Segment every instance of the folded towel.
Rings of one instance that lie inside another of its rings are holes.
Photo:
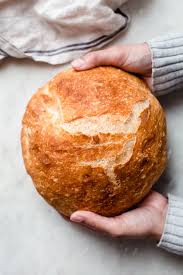
[[[18,58],[31,58],[37,61],[41,61],[53,64],[60,64],[68,62],[92,50],[102,47],[113,39],[128,27],[129,17],[118,8],[128,0],[94,0],[90,1],[86,0],[28,0],[24,1],[16,0],[0,0],[0,60],[10,56]]]

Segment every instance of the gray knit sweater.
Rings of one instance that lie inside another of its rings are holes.
[[[153,71],[152,70],[153,88],[153,92],[158,96],[163,95],[177,89],[183,89],[183,34],[172,34],[165,37],[158,38],[150,40],[148,43],[150,47],[152,55]],[[158,246],[163,248],[171,252],[176,254],[183,255],[183,199],[169,194],[168,199],[168,207],[164,229],[160,242],[159,241]]]

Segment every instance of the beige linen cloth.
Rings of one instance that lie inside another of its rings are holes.
[[[101,47],[108,43],[128,27],[129,17],[119,9],[127,0],[64,0],[41,0],[37,1],[33,0],[0,0],[0,60],[10,56],[17,58],[31,58],[36,61],[41,61],[53,64],[60,64],[68,62],[90,51]]]

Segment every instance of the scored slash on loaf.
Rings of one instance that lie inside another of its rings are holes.
[[[166,143],[166,124],[164,112],[157,99],[153,96],[144,82],[138,78],[117,68],[105,66],[85,71],[77,72],[71,69],[60,73],[34,94],[27,107],[24,117],[21,137],[23,157],[27,171],[32,178],[36,188],[43,197],[62,214],[69,216],[78,209],[90,210],[105,216],[115,216],[128,209],[143,199],[160,176],[165,168],[167,156]]]

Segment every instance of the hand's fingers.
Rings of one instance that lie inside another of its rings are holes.
[[[117,237],[121,235],[122,235],[122,227],[119,222],[119,221],[113,218],[109,218],[98,215],[92,212],[86,211],[78,211],[74,213],[73,213],[70,218],[71,221],[83,224],[95,230],[103,232],[111,235],[112,236]]]
[[[120,67],[123,62],[123,58],[125,63],[125,59],[127,48],[123,47],[125,48],[123,50],[118,47],[112,47],[108,49],[95,51],[87,54],[81,58],[77,59],[72,62],[72,65],[75,70],[84,70],[88,69],[102,65],[111,65],[115,66]]]

